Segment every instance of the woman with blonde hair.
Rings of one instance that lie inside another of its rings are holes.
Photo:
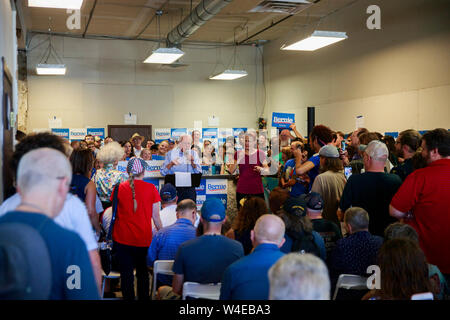
[[[116,169],[118,162],[124,157],[124,148],[117,142],[113,141],[102,147],[97,155],[97,159],[103,164],[103,168],[98,169],[94,175],[93,180],[96,186],[96,190],[104,209],[105,209],[111,206],[110,198],[113,189],[116,184],[126,181],[127,178],[125,174]]]
[[[122,182],[118,187],[117,196],[118,202],[116,216],[112,231],[112,236],[114,243],[118,265],[121,276],[121,285],[123,296],[125,300],[134,300],[135,296],[133,270],[136,269],[138,299],[143,300],[149,299],[149,278],[147,266],[147,253],[152,237],[152,219],[157,230],[161,229],[162,225],[159,214],[161,198],[156,188],[153,184],[143,181],[145,171],[147,164],[143,159],[137,158],[133,158],[128,163],[127,168],[127,172],[129,176],[128,181]],[[109,200],[113,201],[114,193]]]

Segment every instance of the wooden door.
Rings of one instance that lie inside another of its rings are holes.
[[[141,144],[144,148],[148,139],[152,139],[152,125],[108,125],[108,136],[111,136],[114,140],[119,142],[122,141],[127,141],[131,138],[134,133],[137,133],[145,137],[145,141]]]

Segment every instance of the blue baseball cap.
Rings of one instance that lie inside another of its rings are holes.
[[[163,186],[160,191],[160,196],[162,201],[165,202],[169,202],[175,200],[176,196],[177,198],[177,193],[176,189],[172,184],[168,183],[164,185]]]
[[[224,220],[226,216],[226,213],[225,208],[221,200],[217,198],[210,198],[205,201],[202,206],[201,211],[201,217],[205,220],[211,222],[220,222]]]

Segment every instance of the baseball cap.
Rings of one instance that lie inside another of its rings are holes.
[[[49,298],[52,284],[52,274],[50,258],[46,243],[38,231],[30,226],[20,223],[2,223],[0,226],[0,300],[43,300]]]
[[[320,148],[319,155],[323,157],[330,158],[339,158],[339,153],[336,147],[332,145],[326,145]]]
[[[176,198],[177,194],[176,188],[171,184],[169,183],[165,184],[164,184],[160,191],[160,196],[162,201],[164,202],[168,202],[172,201]]]
[[[304,200],[306,202],[306,206],[308,209],[315,210],[322,210],[324,206],[323,200],[320,194],[316,192],[310,192],[309,194],[305,194],[301,196]]]
[[[388,158],[389,152],[387,146],[382,142],[377,140],[373,140],[368,144],[366,150],[365,148],[365,153],[367,153],[372,159],[380,161],[384,161]]]
[[[298,217],[301,217],[306,215],[306,204],[305,200],[299,197],[289,197],[285,202],[283,206],[284,211],[285,211],[290,214],[294,215]]]
[[[220,222],[224,220],[226,215],[225,208],[221,200],[217,198],[210,198],[205,201],[202,206],[201,211],[201,217],[205,220],[211,222]]]
[[[140,158],[133,158],[128,161],[127,169],[127,173],[129,174],[138,175],[145,171],[148,167],[146,161]]]

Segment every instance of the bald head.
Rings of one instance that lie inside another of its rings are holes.
[[[254,241],[259,244],[264,243],[274,243],[278,245],[284,240],[285,225],[281,218],[275,215],[270,214],[263,215],[257,220],[253,231],[254,235]]]
[[[58,187],[58,182],[66,178],[69,184],[72,177],[72,171],[71,166],[66,156],[61,152],[54,149],[46,148],[39,148],[26,153],[21,159],[18,166],[17,177],[17,185],[22,195],[38,190],[41,192],[54,192]]]

